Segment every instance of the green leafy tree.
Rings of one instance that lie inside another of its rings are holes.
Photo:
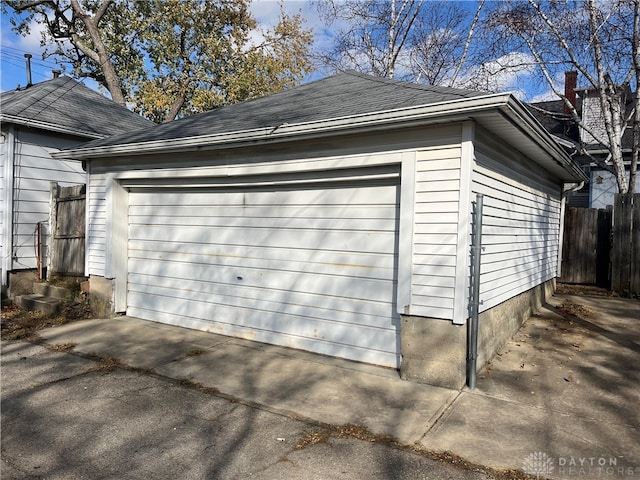
[[[134,110],[156,122],[167,121],[183,116],[274,92],[298,84],[313,67],[310,59],[311,31],[304,28],[300,15],[287,15],[281,7],[279,23],[271,30],[261,32],[250,12],[248,0],[140,0],[132,2],[121,0],[87,0],[81,4],[79,0],[6,1],[14,11],[13,24],[18,33],[26,34],[34,21],[44,25],[42,44],[47,48],[46,55],[72,65],[76,76],[93,78],[106,88],[117,103],[130,105]]]
[[[68,62],[73,67],[73,72],[77,77],[93,78],[107,89],[115,102],[122,105],[126,103],[127,82],[133,75],[129,74],[123,78],[122,72],[139,72],[142,65],[142,57],[140,53],[131,48],[132,32],[126,28],[130,10],[124,2],[117,3],[112,0],[93,0],[82,3],[78,0],[19,0],[3,2],[3,14],[8,6],[13,10],[14,14],[10,19],[14,29],[20,34],[27,35],[34,21],[47,27],[42,30],[41,45],[46,48],[44,56],[54,58],[63,64]]]
[[[248,3],[243,0],[218,1],[214,0],[144,0],[137,3],[138,16],[136,30],[140,32],[138,40],[151,65],[132,93],[133,108],[155,121],[168,121],[177,117],[203,111],[281,90],[299,83],[312,67],[308,52],[312,39],[311,32],[303,29],[300,15],[288,16],[281,10],[280,21],[273,31],[261,32],[262,40],[257,44],[251,44],[251,35],[256,33],[256,23],[248,10]]]

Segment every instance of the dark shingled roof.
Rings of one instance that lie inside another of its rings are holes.
[[[415,106],[419,106],[486,95],[486,93],[452,88],[420,85],[386,79],[353,72],[345,72],[267,96],[220,108],[167,123],[148,129],[103,140],[91,141],[80,148],[86,148],[186,138],[271,127],[275,128],[286,123],[304,123]]]
[[[573,121],[570,114],[564,112],[564,102],[561,100],[541,102],[527,104],[527,107],[536,119],[552,134],[576,144],[580,143],[580,132],[578,127]],[[622,145],[624,149],[631,150],[633,142],[633,133],[631,128],[627,128],[623,136]],[[582,115],[582,99],[578,97],[576,107],[578,115]],[[584,147],[591,149],[601,150],[602,146],[595,144],[588,144]],[[626,117],[630,115],[633,105],[629,101],[626,106]]]
[[[31,121],[34,127],[45,129],[49,126],[54,130],[65,130],[81,136],[104,137],[122,134],[154,126],[152,122],[118,104],[69,77],[63,76],[36,84],[23,89],[3,92],[0,95],[0,118],[7,123],[12,122],[29,125]]]
[[[545,128],[550,133],[566,140],[573,142],[579,142],[579,134],[577,125],[573,122],[570,114],[564,112],[564,102],[561,100],[553,100],[555,101],[538,102],[525,105],[532,114]],[[578,112],[580,112],[580,103],[578,100]]]

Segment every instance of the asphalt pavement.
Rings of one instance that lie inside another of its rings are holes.
[[[536,478],[640,478],[640,301],[627,299],[558,295],[532,317],[479,375],[477,390],[453,390],[401,381],[395,371],[252,342],[124,317],[76,322],[39,332],[42,344],[2,341],[2,478],[201,478],[328,479],[339,478],[396,479],[522,478],[524,471]]]
[[[23,342],[2,342],[2,479],[308,479],[491,479],[490,475],[396,447],[381,439],[359,437],[367,434],[354,428],[332,428],[268,408],[144,371],[125,368],[111,361],[100,361]]]

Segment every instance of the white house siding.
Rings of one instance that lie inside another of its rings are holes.
[[[107,208],[106,204],[107,192],[107,187],[110,177],[106,174],[90,174],[88,179],[86,195],[87,215],[86,243],[85,270],[87,275],[106,276],[105,265],[105,254],[107,247],[107,233],[106,228]]]
[[[4,240],[6,228],[5,211],[5,170],[6,154],[7,150],[6,145],[9,140],[9,135],[2,132],[0,139],[0,276],[3,286],[5,282],[3,269],[4,249],[5,240]]]
[[[353,146],[346,142],[338,142],[337,148],[328,143],[334,150],[346,152],[342,155],[302,147],[307,158],[288,160],[274,160],[272,155],[259,152],[247,153],[244,158],[236,159],[225,154],[221,155],[223,165],[214,165],[221,160],[196,158],[191,160],[187,157],[180,160],[186,164],[193,163],[201,166],[181,167],[175,156],[153,158],[147,161],[154,162],[157,168],[147,168],[144,163],[137,164],[135,159],[127,158],[119,160],[94,161],[89,164],[90,174],[87,191],[88,204],[87,274],[113,278],[108,264],[110,260],[112,209],[113,184],[118,182],[131,183],[138,179],[146,179],[150,182],[161,182],[166,179],[195,183],[202,177],[254,175],[265,175],[288,172],[292,173],[360,167],[394,163],[399,165],[405,161],[414,162],[403,173],[410,171],[403,180],[403,196],[406,188],[410,190],[408,197],[412,205],[405,205],[404,216],[414,217],[415,177],[419,172],[422,191],[417,195],[416,202],[421,203],[416,208],[421,214],[421,229],[429,229],[428,222],[433,226],[427,233],[417,232],[406,253],[411,258],[413,248],[417,259],[424,258],[424,265],[430,265],[428,257],[438,255],[438,247],[443,239],[455,242],[445,232],[439,233],[438,218],[441,213],[450,214],[459,198],[457,191],[443,191],[442,188],[457,188],[454,181],[438,186],[423,177],[431,170],[436,178],[451,177],[459,173],[460,160],[447,160],[446,156],[451,154],[447,146],[460,150],[460,124],[448,127],[436,127],[397,134],[378,134],[373,138],[368,137],[361,141],[351,140]],[[428,285],[429,269],[421,273],[419,268],[413,275],[420,277],[413,284],[418,285]],[[420,156],[433,155],[433,162],[423,158],[417,167],[415,160]],[[424,252],[423,245],[435,245]],[[441,154],[437,153],[442,147],[446,151]],[[366,150],[371,153],[351,153]],[[437,160],[438,155],[444,155],[444,159]],[[437,215],[428,217],[429,212]],[[414,233],[411,227],[409,237]],[[447,286],[452,282],[444,280]]]
[[[50,185],[54,180],[62,185],[74,185],[86,183],[86,175],[80,162],[53,160],[49,153],[63,147],[77,144],[78,140],[57,138],[32,132],[18,131],[15,151],[13,209],[13,254],[12,269],[26,269],[35,268],[37,264],[35,241],[36,224],[41,221],[49,223]]]
[[[477,143],[475,152],[476,162],[472,177],[474,193],[482,193],[484,197],[480,299],[482,303],[479,311],[485,311],[556,276],[560,231],[561,185],[547,177],[531,163],[526,162],[522,155],[514,149],[500,148],[486,136]]]
[[[464,324],[468,317],[468,295],[469,283],[471,216],[471,174],[474,162],[475,122],[467,121],[442,130],[437,142],[433,146],[421,148],[416,151],[416,167],[412,254],[411,303],[408,314],[451,321],[456,324]]]
[[[241,183],[253,176],[265,182],[277,182],[277,175],[303,175],[319,172],[328,177],[345,169],[374,168],[391,165],[402,168],[400,218],[397,262],[399,266],[395,304],[400,313],[453,320],[456,284],[461,273],[456,268],[456,260],[460,255],[460,243],[459,224],[467,218],[459,213],[471,209],[468,205],[461,206],[460,188],[462,145],[462,124],[452,126],[379,134],[346,142],[327,143],[329,149],[279,147],[273,152],[241,150],[219,154],[186,154],[177,161],[175,156],[161,156],[139,160],[127,158],[91,162],[88,189],[87,271],[89,275],[116,279],[116,309],[124,312],[130,306],[139,315],[143,306],[133,306],[131,289],[120,304],[122,288],[117,286],[135,265],[127,261],[127,249],[133,247],[114,237],[123,237],[120,221],[132,212],[114,208],[116,201],[126,203],[132,208],[138,200],[134,198],[141,190],[157,188],[184,188],[186,192],[212,182],[231,182],[237,177]],[[159,215],[177,206],[161,205],[156,208]],[[129,277],[129,282],[143,284],[137,275]],[[129,233],[144,233],[144,229],[130,227]],[[463,249],[465,260],[469,249]],[[304,151],[305,158],[296,157]],[[126,258],[118,260],[123,251]],[[467,200],[471,191],[468,185]]]
[[[414,221],[413,270],[411,289],[411,314],[415,315],[452,320],[454,315],[454,308],[456,277],[456,261],[458,237],[458,223],[460,207],[461,147],[460,130],[456,134],[444,139],[442,145],[418,150],[416,156],[416,184]]]
[[[602,170],[596,170],[591,170],[590,191],[590,196],[589,207],[594,208],[603,209],[614,205],[615,201],[615,195],[619,192],[616,178],[612,173]],[[640,182],[637,182],[635,186],[635,193],[640,193]],[[629,174],[627,171],[627,181],[629,178]]]

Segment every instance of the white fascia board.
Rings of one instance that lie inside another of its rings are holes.
[[[94,132],[89,132],[71,129],[50,123],[8,115],[0,115],[0,122],[5,123],[10,123],[23,126],[41,129],[43,130],[66,134],[93,139],[100,139],[105,137],[105,135],[98,134]]]
[[[588,179],[582,170],[563,149],[555,139],[524,106],[519,100],[512,96],[504,107],[501,108],[502,113],[513,123],[520,128],[522,132],[544,150],[547,155],[552,158],[566,171],[570,173],[575,179],[580,181]]]
[[[15,185],[14,176],[16,141],[15,134],[15,126],[9,125],[2,133],[6,133],[4,154],[5,156],[2,168],[4,168],[3,177],[4,184],[3,195],[4,210],[1,212],[0,235],[2,234],[0,254],[1,285],[4,286],[8,285],[8,272],[12,270],[13,266],[12,262],[13,250],[13,215],[14,189]]]
[[[335,132],[346,133],[353,130],[362,130],[395,124],[404,124],[413,125],[454,119],[459,120],[467,119],[474,113],[506,105],[511,94],[492,94],[482,96],[418,106],[336,118],[318,121],[272,126],[256,129],[193,137],[163,140],[65,150],[55,154],[54,158],[84,159],[126,155],[141,155],[160,152],[172,152],[194,150],[201,150],[218,147],[239,146],[250,143],[284,141],[297,137],[323,136]]]
[[[555,142],[564,147],[572,149],[576,151],[578,150],[578,145],[572,141],[565,139],[562,138],[555,135],[551,134],[551,136]]]
[[[173,153],[185,151],[200,151],[286,141],[298,138],[306,138],[321,137],[339,133],[343,134],[355,131],[366,132],[395,125],[416,126],[448,121],[463,121],[498,112],[507,121],[516,127],[545,153],[576,179],[587,180],[582,170],[573,163],[571,159],[553,137],[513,95],[507,93],[481,96],[431,104],[309,122],[272,126],[249,130],[237,131],[193,137],[165,139],[153,141],[62,150],[52,155],[54,158],[82,160],[118,156],[134,156],[155,153]]]

